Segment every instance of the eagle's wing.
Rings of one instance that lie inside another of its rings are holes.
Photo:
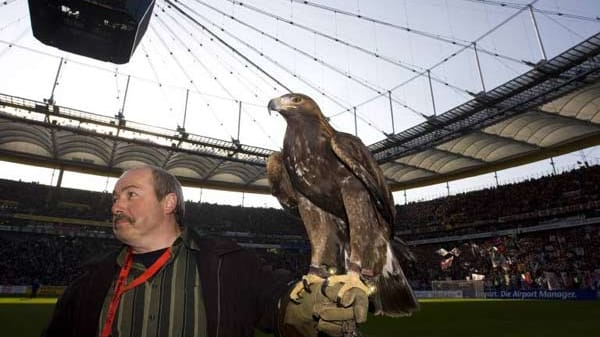
[[[349,134],[338,132],[331,139],[331,147],[336,155],[349,169],[352,173],[360,179],[375,202],[377,208],[385,220],[393,227],[394,222],[395,210],[392,196],[383,174],[379,166],[368,149],[359,138]]]
[[[298,216],[298,202],[294,188],[293,188],[287,171],[283,165],[281,153],[276,151],[269,156],[267,161],[266,168],[268,179],[271,186],[272,193],[278,200],[284,209],[285,209]]]
[[[350,234],[350,262],[358,261],[363,276],[368,276],[370,271],[376,285],[377,293],[371,298],[376,314],[384,314],[390,316],[403,316],[408,315],[418,309],[418,302],[402,269],[396,257],[400,255],[410,259],[411,253],[405,243],[391,240],[391,234],[393,230],[395,210],[391,192],[385,181],[383,173],[370,152],[360,139],[352,135],[344,133],[336,133],[331,140],[331,146],[335,154],[346,166],[365,186],[365,191],[358,191],[352,190],[352,195],[344,195],[344,202],[349,219],[351,234],[354,228],[354,235]],[[350,274],[336,278],[349,283],[354,275]],[[369,204],[372,199],[378,214],[373,214],[375,210],[362,207]],[[385,224],[375,219],[385,220]],[[345,284],[342,290],[349,287]],[[382,225],[388,228],[377,227]],[[333,281],[337,280],[334,276]]]

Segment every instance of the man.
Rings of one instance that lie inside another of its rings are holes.
[[[256,256],[231,241],[197,236],[195,232],[183,226],[184,203],[181,185],[173,175],[158,167],[144,166],[125,171],[114,187],[112,211],[114,235],[124,244],[122,248],[89,265],[86,272],[71,284],[57,303],[53,317],[42,336],[48,337],[61,336],[161,336],[186,336],[235,337],[252,336],[256,327],[283,337],[316,336],[320,331],[335,336],[351,333],[355,322],[365,322],[368,304],[367,295],[358,289],[341,300],[332,299],[335,289],[329,289],[321,284],[312,285],[298,303],[289,301],[290,273],[263,268]]]
[[[39,281],[38,280],[34,278],[31,285],[31,291],[30,298],[36,298],[38,294],[39,290],[41,286]]]

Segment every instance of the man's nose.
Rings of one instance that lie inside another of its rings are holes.
[[[123,213],[123,206],[120,198],[115,198],[113,202],[113,204],[111,208],[111,211],[113,215],[121,213]]]

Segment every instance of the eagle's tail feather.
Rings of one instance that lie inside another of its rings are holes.
[[[387,255],[388,260],[382,273],[374,278],[376,288],[376,292],[372,296],[372,302],[375,314],[389,316],[393,317],[408,316],[419,309],[419,304],[413,291],[389,245]]]

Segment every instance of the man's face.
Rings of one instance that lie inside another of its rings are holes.
[[[163,202],[158,200],[155,193],[152,173],[150,169],[136,169],[125,172],[116,183],[113,193],[113,203],[112,207],[113,223],[113,231],[119,240],[129,245],[133,246],[142,244],[152,239],[154,233],[160,233],[160,228],[166,219]]]

